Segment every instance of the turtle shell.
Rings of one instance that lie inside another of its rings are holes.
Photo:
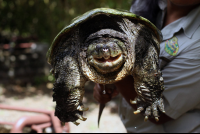
[[[109,15],[115,16],[119,16],[130,19],[134,19],[145,25],[154,31],[155,35],[156,35],[159,42],[163,41],[162,40],[162,35],[160,31],[161,30],[158,30],[156,26],[153,24],[147,19],[132,13],[131,12],[119,10],[107,8],[98,8],[89,11],[78,17],[77,17],[73,20],[71,24],[63,28],[54,39],[47,53],[47,59],[49,64],[51,64],[51,61],[53,54],[54,47],[57,45],[60,40],[62,36],[70,32],[80,25],[81,24],[87,21],[96,16],[104,14],[104,15],[111,16]],[[160,48],[159,44],[158,47],[159,48]]]

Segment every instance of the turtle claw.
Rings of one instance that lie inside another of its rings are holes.
[[[85,121],[88,119],[78,114],[76,114],[76,115],[80,120]]]
[[[130,103],[133,104],[137,104],[137,101],[133,100],[135,101],[131,100],[130,99]]]
[[[140,107],[136,109],[138,110],[133,112],[135,113],[133,114],[137,114],[142,113],[140,112],[144,110],[144,108],[142,107]]]
[[[138,114],[142,111],[138,110],[133,112],[135,113],[133,114]]]
[[[84,117],[82,117],[78,119],[81,119],[79,120],[85,121],[88,119]]]
[[[83,106],[79,106],[77,109],[80,111],[88,111],[89,109],[90,108],[86,108]]]
[[[160,121],[159,120],[159,118],[157,117],[155,117],[156,122]]]
[[[81,123],[79,123],[75,121],[75,122],[72,123],[75,124],[77,127],[79,124]]]
[[[144,120],[145,122],[148,121],[149,117],[148,119],[148,116],[145,116]]]

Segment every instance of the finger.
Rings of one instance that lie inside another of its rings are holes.
[[[105,89],[104,88],[102,84],[96,84],[95,87],[96,85],[96,89],[100,92],[101,92]]]
[[[100,85],[101,84],[95,84],[93,92],[93,96],[95,99],[99,98],[102,94],[103,91]]]
[[[101,103],[101,98],[100,89],[101,89],[99,84],[95,84],[93,92],[93,96],[94,98],[97,102]]]
[[[101,94],[103,93],[95,92],[97,93],[93,93],[95,94],[93,95],[95,100],[100,103],[106,103],[111,100],[111,95],[107,94]]]
[[[98,99],[103,100],[111,100],[111,95],[107,94],[103,95],[99,95],[98,98]]]
[[[105,89],[107,93],[112,94],[115,89],[116,91],[116,86],[113,84],[107,84],[109,85],[105,85]]]
[[[110,89],[106,87],[106,85],[99,84],[98,87],[99,85],[98,89],[99,87],[99,93],[105,95],[105,94],[109,94],[113,91],[110,91]]]
[[[118,90],[114,90],[112,94],[112,98],[117,96],[119,93],[119,91]]]
[[[100,84],[95,84],[94,91],[93,92],[93,96],[94,98],[97,102],[105,104],[106,103],[112,99],[112,94],[107,92],[113,92],[109,90],[111,90],[111,89],[107,87],[105,87],[105,94],[103,93],[104,89],[104,85]]]
[[[113,90],[112,92],[112,89],[108,88],[109,89],[106,88],[105,90],[107,94],[112,94]]]
[[[96,101],[99,103],[104,104],[110,101],[111,99],[108,98],[104,99],[100,98],[102,99],[99,98],[96,98]]]

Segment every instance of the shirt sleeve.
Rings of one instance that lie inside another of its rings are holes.
[[[185,49],[174,59],[162,70],[164,79],[165,87],[165,91],[163,92],[164,98],[165,108],[166,114],[170,117],[174,119],[176,119],[185,113],[189,111],[197,108],[200,103],[200,40],[198,40]]]

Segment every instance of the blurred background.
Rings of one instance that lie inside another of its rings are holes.
[[[55,105],[52,101],[52,90],[54,77],[48,73],[51,68],[46,61],[46,53],[50,45],[54,38],[62,28],[70,23],[72,19],[94,8],[107,7],[116,9],[129,10],[132,0],[0,0],[0,104],[19,107],[33,108],[37,109],[54,110]],[[77,127],[73,124],[70,124],[70,132],[126,132],[117,114],[117,104],[120,98],[116,98],[107,105],[102,117],[100,128],[97,127],[98,103],[93,99],[92,90],[95,83],[89,82],[85,85],[86,92],[83,103],[91,109],[84,115],[89,119],[85,122],[81,122],[81,125]],[[0,109],[0,121],[14,122],[22,116],[27,115],[32,116],[34,113],[5,110]],[[11,128],[9,125],[0,125],[0,132],[9,132]],[[30,132],[28,128],[26,132]]]

